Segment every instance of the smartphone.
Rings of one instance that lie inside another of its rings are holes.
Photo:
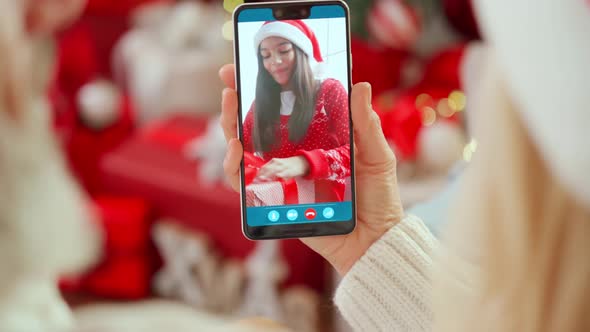
[[[244,147],[244,155],[241,166],[241,187],[242,221],[244,236],[254,240],[311,237],[352,233],[356,223],[354,163],[350,106],[351,74],[350,26],[349,9],[343,1],[273,1],[241,4],[234,12],[234,50],[239,108],[238,133]]]

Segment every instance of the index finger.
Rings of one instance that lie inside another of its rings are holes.
[[[234,90],[236,86],[235,81],[235,65],[233,64],[225,64],[219,71],[219,76],[223,82],[226,86]]]

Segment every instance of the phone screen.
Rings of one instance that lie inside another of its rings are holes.
[[[237,78],[241,124],[240,133],[244,148],[242,175],[244,219],[248,227],[289,226],[354,222],[354,191],[351,124],[349,91],[351,86],[348,12],[344,5],[332,2],[307,6],[309,13],[305,19],[276,19],[275,13],[283,9],[260,6],[244,8],[235,14]]]

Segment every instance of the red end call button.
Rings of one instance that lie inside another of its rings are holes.
[[[310,208],[305,211],[305,215],[306,219],[311,220],[315,218],[317,214],[315,210],[312,208]]]

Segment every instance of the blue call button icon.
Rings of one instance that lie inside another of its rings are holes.
[[[297,210],[293,209],[289,209],[291,210],[288,210],[286,215],[287,219],[291,221],[294,221],[298,218],[298,214]]]
[[[280,215],[278,211],[274,210],[273,210],[268,213],[268,217],[269,221],[273,222],[277,222],[280,218]]]
[[[327,207],[323,209],[322,214],[324,218],[328,219],[332,219],[334,217],[335,213],[334,209],[330,207]]]

